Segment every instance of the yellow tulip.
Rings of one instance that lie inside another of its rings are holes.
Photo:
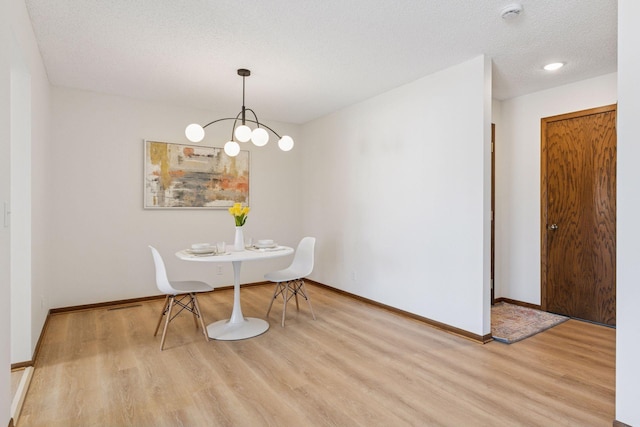
[[[243,208],[241,203],[234,203],[234,205],[228,209],[229,213],[234,216],[236,226],[242,226],[246,223],[247,215],[251,209],[247,206]]]

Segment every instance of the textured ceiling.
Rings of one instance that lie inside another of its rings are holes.
[[[246,105],[256,111],[260,118],[301,124],[484,53],[493,60],[493,96],[500,100],[612,72],[617,70],[617,0],[522,0],[524,11],[517,19],[504,21],[499,12],[512,1],[489,0],[89,0],[25,0],[51,84],[211,110],[237,112],[241,104],[242,79],[236,75],[236,68],[250,68],[253,75],[246,80]],[[556,73],[543,72],[541,65],[558,60],[568,64]]]

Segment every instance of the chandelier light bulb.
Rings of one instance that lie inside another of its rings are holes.
[[[250,140],[252,135],[252,131],[249,127],[245,125],[241,125],[236,128],[234,134],[236,139],[241,142],[246,142]]]
[[[279,148],[283,151],[289,151],[293,148],[294,144],[294,142],[292,138],[286,135],[283,135],[279,141],[278,144]]]
[[[187,126],[185,130],[185,134],[188,140],[195,143],[202,141],[205,135],[204,129],[198,124],[193,123]]]
[[[224,146],[224,151],[228,156],[233,157],[237,156],[238,155],[240,151],[240,147],[238,143],[232,140],[227,142]]]
[[[269,136],[266,130],[262,128],[257,128],[253,130],[251,137],[252,142],[253,142],[255,146],[261,147],[267,144],[269,140]]]

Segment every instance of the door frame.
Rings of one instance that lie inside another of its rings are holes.
[[[490,280],[491,288],[490,292],[491,296],[491,305],[495,305],[495,125],[493,122],[491,125],[491,240],[490,263]]]
[[[543,118],[541,120],[541,183],[540,202],[541,216],[540,226],[541,270],[541,310],[547,311],[547,267],[548,247],[547,243],[548,211],[547,155],[548,155],[546,140],[547,142],[547,137],[546,133],[547,123],[613,111],[617,111],[617,103],[605,106],[594,108]]]

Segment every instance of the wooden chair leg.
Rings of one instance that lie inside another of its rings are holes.
[[[266,314],[266,317],[268,317],[272,307],[274,300],[276,299],[278,290],[280,286],[280,283],[276,283],[274,290],[274,292]]]
[[[157,326],[154,333],[154,336],[156,336],[158,332],[163,317],[166,313],[168,306],[169,295],[166,295],[163,308],[158,321]]]
[[[288,283],[284,285],[283,294],[283,308],[281,326],[284,327],[285,325],[286,309],[288,298],[288,292],[289,288]]]
[[[306,287],[303,280],[301,280],[300,283],[300,289],[302,289],[302,293],[308,304],[314,321],[315,319],[316,321],[316,317],[311,304],[309,295],[308,294],[306,290]]]
[[[197,312],[199,312],[196,307],[195,304],[195,293],[190,293],[190,301],[191,311],[193,315],[194,323],[197,330],[198,327],[198,316]]]
[[[208,332],[205,326],[202,313],[197,299],[196,294],[193,294],[193,298],[200,322],[206,341],[208,342],[209,340]]]
[[[298,294],[297,282],[295,281],[289,283],[289,286],[294,285],[290,288],[293,290],[295,298],[296,306],[297,311],[299,311],[299,307]]]
[[[173,296],[173,295],[169,297],[169,305],[166,319],[165,320],[165,324],[162,336],[160,348],[162,352],[163,350],[164,344],[167,330],[169,322],[170,322],[172,309],[173,307],[175,296]]]

